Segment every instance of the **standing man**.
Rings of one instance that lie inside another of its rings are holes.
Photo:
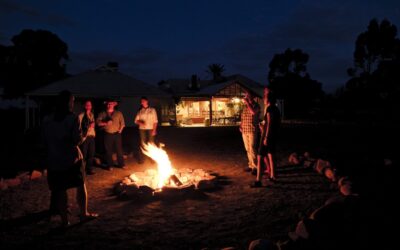
[[[87,100],[84,105],[85,111],[79,114],[78,119],[79,117],[80,127],[82,131],[83,141],[80,147],[81,147],[83,158],[86,163],[86,174],[91,175],[96,174],[93,170],[93,165],[95,153],[95,135],[96,137],[95,128],[95,119],[94,115],[92,111],[92,104],[90,100]]]
[[[244,144],[247,154],[248,162],[248,166],[244,168],[246,172],[251,172],[255,175],[257,172],[257,146],[259,131],[258,125],[260,112],[260,107],[250,92],[246,92],[243,101],[245,105],[241,115],[241,121],[239,129],[241,131]]]
[[[117,101],[109,99],[105,102],[106,106],[106,111],[100,113],[97,119],[97,125],[103,129],[105,133],[104,136],[104,145],[106,153],[106,164],[107,162],[106,170],[112,170],[113,165],[114,167],[112,156],[115,147],[116,150],[118,165],[115,165],[120,168],[125,168],[122,145],[122,138],[121,134],[125,126],[124,118],[122,113],[114,108],[118,105]]]
[[[80,210],[80,218],[81,222],[91,219],[96,218],[98,214],[88,212],[88,197],[85,182],[85,175],[83,171],[84,167],[82,163],[83,158],[80,150],[78,146],[82,140],[78,117],[72,113],[74,102],[74,96],[68,91],[61,91],[57,98],[55,111],[50,115],[45,117],[43,123],[43,137],[47,151],[47,162],[48,172],[47,176],[49,188],[51,191],[51,203],[50,208],[52,213],[61,216],[61,228],[66,228],[70,225],[68,213],[68,197],[67,190],[73,188],[77,188],[76,195],[76,200]]]
[[[141,107],[138,112],[135,118],[135,123],[139,126],[140,146],[142,149],[144,144],[150,143],[154,143],[157,132],[157,128],[158,122],[157,113],[155,109],[149,106],[149,102],[147,98],[143,96],[140,100],[141,104]],[[139,162],[141,165],[144,161],[144,156],[141,150],[139,150]]]

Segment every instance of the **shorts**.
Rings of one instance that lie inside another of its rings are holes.
[[[47,177],[49,188],[51,191],[62,190],[66,190],[72,188],[78,187],[83,185],[85,181],[85,177],[84,166],[83,161],[81,160],[66,170],[53,170],[49,169]]]
[[[257,154],[263,156],[267,156],[269,152],[271,154],[276,152],[276,140],[271,140],[271,139],[267,141],[267,145],[264,145],[262,139],[260,142],[258,149]]]

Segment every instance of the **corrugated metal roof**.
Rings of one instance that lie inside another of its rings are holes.
[[[98,97],[100,98],[125,96],[123,97],[140,96],[168,96],[168,94],[156,87],[116,71],[104,70],[91,70],[53,83],[26,94],[32,96],[49,96],[56,95],[63,90],[70,90],[75,96],[90,97]]]

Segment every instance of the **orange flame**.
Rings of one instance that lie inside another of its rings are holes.
[[[166,151],[161,148],[157,147],[154,143],[148,143],[150,144],[145,144],[142,150],[143,153],[152,159],[157,163],[158,171],[158,183],[157,187],[160,189],[164,186],[169,179],[170,177],[173,173],[173,169],[167,153]]]

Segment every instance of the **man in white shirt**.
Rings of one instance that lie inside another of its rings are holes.
[[[155,109],[149,106],[149,102],[147,97],[141,97],[141,107],[137,114],[135,118],[135,122],[139,127],[140,145],[142,148],[144,144],[149,143],[154,143],[155,137],[157,134],[157,128],[158,122],[157,113]],[[139,163],[143,163],[144,159],[143,153],[139,149]]]

